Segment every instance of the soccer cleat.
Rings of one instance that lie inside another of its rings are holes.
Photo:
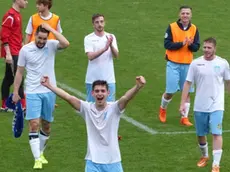
[[[7,112],[7,108],[5,108],[1,107],[0,110],[2,112]]]
[[[220,172],[220,167],[216,165],[212,167],[212,172]]]
[[[209,159],[209,157],[201,157],[199,161],[197,162],[197,166],[200,167],[205,167],[206,166]]]
[[[182,117],[180,121],[181,124],[187,126],[193,126],[193,125],[189,120],[187,117]]]
[[[0,110],[0,112],[13,112],[13,109],[11,109],[7,107],[5,108],[1,107]]]
[[[119,142],[122,138],[122,136],[119,135],[118,138]]]
[[[167,113],[166,115],[166,109],[164,109],[161,107],[160,106],[159,115],[159,120],[163,123],[167,122],[166,121],[166,117]]]
[[[42,164],[48,164],[48,162],[46,158],[45,159],[43,152],[40,156],[40,161],[41,159]]]
[[[33,169],[37,170],[38,169],[42,169],[42,163],[40,159],[36,160],[35,159],[35,163]]]
[[[55,104],[55,108],[59,107],[58,106],[58,104]]]

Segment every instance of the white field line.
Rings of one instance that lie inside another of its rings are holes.
[[[124,114],[120,117],[129,123],[137,127],[138,128],[143,130],[147,132],[152,135],[160,134],[165,135],[171,135],[188,134],[195,134],[195,131],[180,131],[164,132],[159,132],[139,122],[130,117],[128,117],[128,116]],[[77,96],[85,100],[86,99],[86,95],[80,91],[65,84],[60,82],[57,82],[58,85],[62,88],[68,91],[73,93]],[[226,131],[222,131],[225,132],[230,132],[230,130],[224,130]]]

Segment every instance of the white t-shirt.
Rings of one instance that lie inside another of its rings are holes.
[[[44,76],[48,76],[50,80],[51,85],[56,86],[56,80],[54,68],[55,59],[55,55],[57,50],[57,46],[59,42],[60,41],[54,40],[48,40],[45,46],[41,49],[37,47],[34,41],[30,43],[23,46],[19,53],[18,64],[18,66],[23,67],[25,67],[27,73],[26,74],[25,85],[26,89],[26,93],[43,93],[50,92],[50,90],[40,84],[41,78]]]
[[[81,101],[80,115],[83,117],[86,123],[87,135],[87,139],[88,143],[87,148],[87,153],[85,159],[93,161],[95,163],[105,164],[109,164],[119,162],[121,161],[121,157],[120,152],[118,140],[118,132],[120,117],[124,110],[122,111],[121,112],[118,106],[118,101],[114,102],[110,102],[108,103],[106,108],[102,111],[98,111],[95,106],[95,103],[91,103],[83,101]]]
[[[26,35],[27,34],[31,35],[33,32],[32,18],[31,16],[27,25],[25,33],[26,31]],[[40,17],[44,20],[48,20],[52,18],[52,14],[51,11],[47,17],[44,17],[40,15]],[[60,34],[61,33],[63,32],[61,27],[60,20],[59,21],[57,26],[57,30]]]
[[[225,82],[223,81],[227,80],[230,80],[230,71],[228,62],[224,59],[220,57],[216,56],[213,60],[209,61],[205,60],[203,56],[202,56],[197,59],[193,60],[193,61],[190,65],[186,80],[192,82],[196,85],[196,93],[194,107],[194,111],[205,112],[213,112],[217,110],[224,110],[224,94],[225,88],[224,89]]]
[[[104,80],[108,82],[109,83],[115,83],[114,65],[113,61],[113,57],[111,49],[109,48],[108,50],[95,59],[90,61],[89,59],[88,64],[85,82],[91,84],[96,80]],[[98,36],[93,32],[85,37],[84,39],[84,43],[85,53],[91,52],[95,52],[105,47],[107,40],[106,36],[112,35],[113,36],[113,40],[112,44],[114,48],[118,50],[117,42],[115,37],[113,34],[107,33],[105,32],[104,36],[100,37]]]

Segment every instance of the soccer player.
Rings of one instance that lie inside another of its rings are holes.
[[[85,52],[88,58],[88,64],[85,82],[86,82],[87,95],[87,99],[86,100],[90,102],[94,102],[95,100],[93,96],[92,95],[92,83],[96,80],[106,80],[109,86],[109,95],[107,99],[109,101],[115,101],[115,90],[116,92],[115,83],[115,78],[114,69],[113,58],[117,58],[119,54],[118,52],[118,48],[116,38],[113,34],[104,31],[105,22],[104,15],[100,14],[94,14],[92,17],[92,23],[94,28],[94,32],[84,37],[84,44]]]
[[[31,16],[27,25],[26,32],[25,44],[35,40],[35,33],[37,29],[37,27],[43,23],[48,23],[52,28],[56,30],[60,33],[62,33],[62,30],[60,22],[60,18],[59,16],[55,14],[50,12],[50,10],[52,6],[53,3],[52,0],[36,0],[36,8],[37,6],[38,13],[35,14]],[[48,37],[48,39],[56,39],[54,35],[51,32]],[[55,104],[55,108],[56,107],[59,105]]]
[[[14,76],[16,72],[19,50],[21,49],[23,41],[22,26],[22,17],[20,13],[20,10],[26,8],[28,1],[26,0],[13,0],[13,4],[11,8],[7,11],[3,17],[1,27],[0,37],[1,39],[1,57],[4,57],[6,62],[5,73],[2,83],[1,87],[2,103],[0,110],[2,111],[6,111],[10,110],[6,107],[6,101],[9,96],[10,90],[10,86],[13,84],[14,80]],[[19,93],[22,99],[21,100],[23,108],[25,108],[25,101],[24,97],[23,84],[21,84],[19,89]]]
[[[180,110],[183,116],[186,110],[186,102],[190,87],[193,82],[196,86],[196,93],[194,105],[194,114],[196,130],[199,145],[202,155],[201,159],[197,164],[198,167],[202,167],[206,166],[209,159],[208,149],[208,145],[206,137],[210,129],[213,139],[213,157],[212,172],[219,172],[219,166],[221,158],[222,152],[222,125],[224,109],[224,103],[225,81],[227,84],[229,92],[230,90],[230,70],[228,62],[224,59],[216,55],[216,40],[213,38],[208,38],[204,40],[203,51],[204,55],[194,60],[190,65],[186,81],[185,82],[182,94]]]
[[[60,49],[64,49],[69,46],[69,42],[65,37],[50,26],[46,23],[44,23],[38,27],[35,36],[35,40],[28,44],[24,45],[20,51],[18,63],[18,67],[15,78],[14,84],[13,101],[17,102],[20,98],[18,94],[18,90],[22,80],[22,76],[25,68],[27,72],[26,75],[26,102],[27,100],[26,118],[29,122],[29,142],[33,155],[35,159],[34,169],[41,169],[43,164],[48,163],[43,154],[46,144],[50,136],[51,124],[53,120],[53,113],[56,96],[50,90],[40,84],[41,76],[45,75],[49,76],[52,85],[56,86],[56,81],[54,69],[55,57],[56,52]],[[55,36],[57,40],[47,40],[50,32]],[[41,128],[39,133],[38,133],[40,126],[40,118],[41,120]]]
[[[92,94],[96,101],[95,103],[83,101],[67,93],[63,90],[54,86],[49,83],[49,77],[43,77],[42,84],[51,90],[60,97],[66,101],[74,107],[78,111],[80,111],[80,115],[84,118],[86,124],[88,141],[87,155],[85,156],[86,162],[85,172],[123,172],[121,161],[121,157],[119,148],[119,144],[117,138],[120,118],[125,108],[129,102],[138,92],[146,83],[144,76],[137,76],[136,79],[136,85],[125,93],[118,101],[112,102],[106,102],[108,95],[109,97],[108,85],[106,81],[101,80],[97,80],[92,83]]]
[[[191,23],[192,12],[192,8],[188,6],[181,6],[179,14],[180,19],[176,22],[170,24],[165,33],[164,46],[166,50],[166,58],[167,62],[166,71],[166,90],[162,97],[161,104],[159,112],[159,119],[162,123],[166,123],[166,112],[167,106],[172,99],[173,95],[179,90],[183,89],[184,82],[185,82],[189,65],[193,59],[193,52],[197,52],[200,46],[199,33],[197,27]],[[188,117],[190,106],[190,96],[188,95],[186,102],[186,110],[181,119],[180,122],[183,125],[189,126],[194,125],[189,121]],[[195,91],[191,88],[190,92]]]
[[[39,12],[31,16],[27,25],[26,32],[25,44],[35,40],[35,33],[37,29],[37,27],[43,23],[48,23],[52,28],[56,30],[60,33],[62,33],[62,30],[60,22],[60,18],[59,16],[55,14],[50,12],[50,10],[52,6],[52,0],[36,0],[36,6],[38,11]],[[48,39],[56,39],[54,35],[55,34],[50,33],[48,37]]]

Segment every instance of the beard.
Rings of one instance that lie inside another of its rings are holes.
[[[104,30],[104,28],[103,27],[99,27],[95,29],[99,32],[103,32]]]
[[[45,43],[43,44],[38,42],[37,44],[36,42],[36,46],[40,49],[41,49],[47,44]]]

